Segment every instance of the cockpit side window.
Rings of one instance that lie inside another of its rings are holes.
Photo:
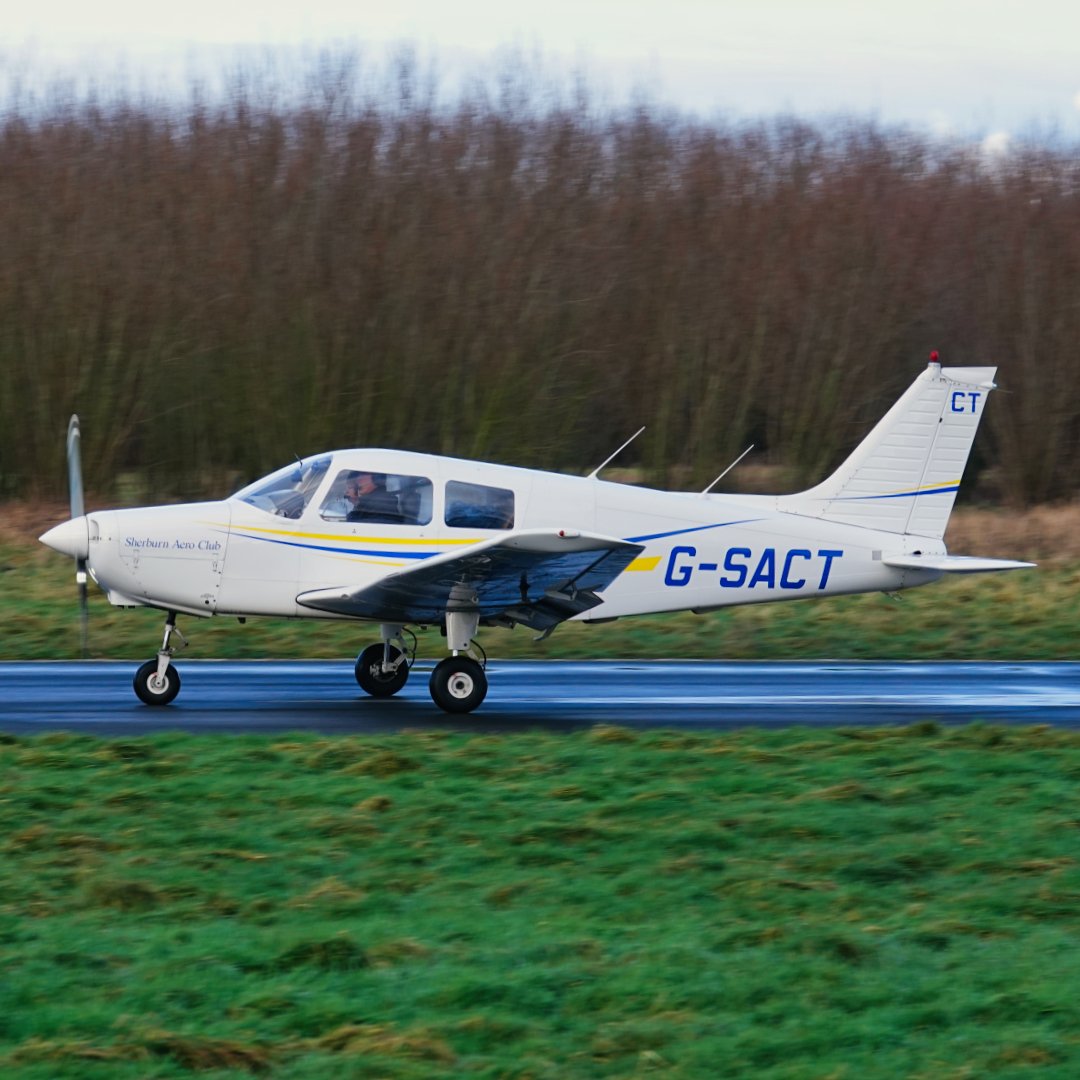
[[[327,454],[297,462],[285,467],[237,492],[236,497],[263,511],[295,520],[302,515],[330,466],[331,455]]]
[[[361,468],[342,470],[337,474],[320,508],[320,513],[324,520],[407,525],[427,525],[432,519],[433,487],[431,480],[423,477],[399,474],[386,474]]]
[[[446,486],[446,500],[445,521],[447,526],[474,529],[513,529],[515,515],[514,494],[512,490],[450,480]]]

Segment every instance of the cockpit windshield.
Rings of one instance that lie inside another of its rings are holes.
[[[294,519],[301,516],[321,483],[330,465],[332,455],[327,454],[293,463],[258,481],[240,490],[234,497],[242,500],[257,508],[276,515]]]

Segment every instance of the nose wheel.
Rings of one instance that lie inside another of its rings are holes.
[[[483,667],[476,661],[465,655],[447,657],[435,666],[430,678],[429,689],[433,702],[447,712],[460,714],[470,712],[480,705],[486,696],[488,684]]]
[[[179,640],[181,649],[188,643],[176,626],[176,612],[169,611],[166,618],[162,646],[155,659],[148,661],[137,670],[133,680],[133,687],[136,695],[144,704],[152,706],[164,706],[172,702],[179,692],[181,683],[179,673],[170,661],[176,649],[171,643],[174,636]]]
[[[133,680],[133,688],[138,698],[145,704],[153,706],[169,704],[177,695],[180,689],[180,676],[175,666],[170,663],[166,666],[164,674],[158,675],[158,660],[146,661],[137,671]]]

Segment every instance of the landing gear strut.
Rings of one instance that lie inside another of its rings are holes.
[[[162,644],[155,659],[147,662],[138,669],[133,680],[133,688],[139,699],[145,704],[153,706],[167,705],[174,700],[180,689],[180,675],[170,661],[176,649],[170,644],[174,634],[180,642],[180,648],[187,646],[187,641],[176,626],[176,612],[168,611],[166,619]]]

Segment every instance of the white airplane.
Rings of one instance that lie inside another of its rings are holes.
[[[774,496],[659,491],[603,481],[597,473],[580,477],[387,449],[343,449],[293,463],[221,501],[83,513],[77,417],[68,430],[72,518],[43,534],[41,542],[75,559],[83,590],[86,570],[115,606],[148,606],[166,611],[162,648],[134,676],[135,693],[149,706],[171,703],[181,687],[173,658],[177,615],[346,619],[378,624],[380,641],[358,654],[356,681],[370,696],[389,697],[404,687],[415,659],[416,639],[410,627],[442,627],[450,654],[430,676],[430,696],[445,711],[464,714],[479,706],[487,691],[486,658],[474,639],[479,626],[526,626],[546,634],[564,620],[602,622],[626,616],[683,610],[702,612],[734,605],[916,587],[951,573],[1010,570],[1033,563],[948,555],[942,538],[996,369],[991,367],[942,368],[934,353],[929,365],[843,464],[827,480],[802,493]]]

